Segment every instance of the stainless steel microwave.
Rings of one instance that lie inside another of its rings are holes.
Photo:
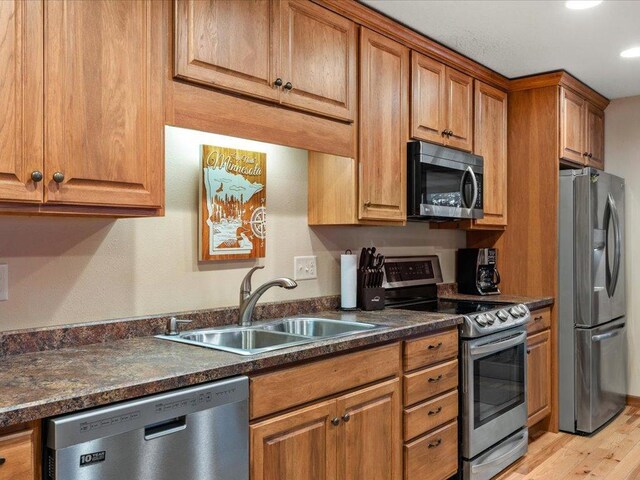
[[[465,219],[483,219],[483,158],[477,155],[430,143],[415,141],[408,144],[408,161],[407,216],[410,221],[447,221]]]

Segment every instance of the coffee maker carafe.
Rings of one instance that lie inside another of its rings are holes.
[[[480,249],[458,249],[457,272],[458,292],[463,294],[484,295],[500,294],[498,287],[500,283],[500,276],[497,267],[497,251],[493,248],[484,248]]]

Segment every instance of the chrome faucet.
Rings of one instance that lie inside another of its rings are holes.
[[[276,286],[288,289],[292,289],[297,287],[297,283],[293,280],[285,277],[275,279],[265,283],[252,292],[251,279],[252,275],[256,270],[265,268],[262,266],[256,266],[249,271],[244,278],[241,285],[239,302],[239,317],[238,322],[240,326],[250,326],[252,323],[253,311],[260,297],[270,288]]]

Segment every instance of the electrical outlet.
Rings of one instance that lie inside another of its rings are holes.
[[[306,280],[313,279],[317,278],[317,271],[316,256],[302,256],[298,257],[294,257],[294,280]]]
[[[4,301],[8,300],[8,264],[0,264],[0,301]]]

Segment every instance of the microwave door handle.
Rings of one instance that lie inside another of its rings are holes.
[[[468,209],[470,209],[469,208],[466,203],[465,198],[465,182],[469,171],[473,171],[468,166],[465,171],[463,173],[461,177],[459,190],[460,192],[460,199],[461,207]]]
[[[495,285],[499,285],[501,282],[501,277],[498,269],[496,265],[494,268],[495,280],[494,278]]]
[[[467,167],[467,171],[471,176],[473,188],[473,194],[472,198],[471,205],[468,207],[470,211],[475,208],[479,193],[478,184],[477,178],[472,168],[471,167]]]
[[[515,335],[513,335],[503,340],[475,346],[471,346],[469,349],[470,356],[475,357],[493,353],[515,346],[526,341],[526,331]]]

